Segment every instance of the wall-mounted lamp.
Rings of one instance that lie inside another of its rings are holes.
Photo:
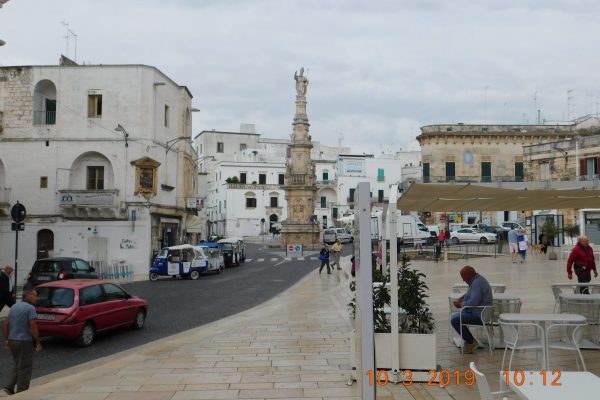
[[[174,144],[180,141],[185,140],[190,142],[193,140],[189,137],[180,137],[168,141],[165,143],[166,147],[166,154],[171,149]]]
[[[125,147],[128,147],[128,140],[129,134],[128,134],[123,126],[119,124],[117,124],[117,126],[114,130],[118,132],[122,132],[124,136],[125,143]]]

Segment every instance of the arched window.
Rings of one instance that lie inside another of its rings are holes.
[[[36,85],[34,91],[34,102],[33,121],[34,125],[52,125],[56,124],[57,98],[57,94],[56,87],[52,81],[48,80],[41,80]]]
[[[246,208],[255,208],[257,207],[257,203],[256,196],[254,192],[246,192],[245,197],[246,204]]]
[[[71,167],[70,178],[70,190],[101,190],[112,189],[114,186],[114,175],[112,165],[108,159],[103,155],[97,152],[88,152],[79,156],[73,163]]]

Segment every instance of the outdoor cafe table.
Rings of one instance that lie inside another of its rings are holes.
[[[553,283],[552,286],[553,288],[556,287],[563,289],[576,289],[582,286],[593,288],[600,288],[600,283],[592,283],[594,282],[587,283],[572,282],[568,283]]]
[[[462,293],[467,291],[468,289],[468,284],[466,283],[456,283],[454,284],[453,285],[453,292],[458,293]],[[490,283],[491,288],[494,293],[500,293],[504,292],[506,288],[505,284],[494,283]]]
[[[559,295],[561,297],[568,301],[584,302],[593,303],[600,303],[600,294],[590,294],[568,293],[563,293]]]
[[[530,322],[538,325],[542,329],[544,346],[543,351],[543,368],[549,371],[549,361],[548,334],[547,329],[554,324],[569,324],[586,325],[586,319],[584,316],[576,314],[564,314],[527,313],[506,313],[504,314],[500,314],[499,318],[502,322],[513,323],[517,323]]]
[[[509,386],[520,399],[528,400],[587,399],[591,399],[595,397],[594,393],[600,392],[600,378],[592,373],[588,372],[560,371],[560,378],[556,381],[560,386],[552,385],[553,381],[559,376],[555,371],[547,371],[545,383],[540,371],[519,371],[508,371],[509,375]],[[501,384],[506,384],[506,377],[501,370],[500,375]],[[523,381],[520,380],[524,377]]]

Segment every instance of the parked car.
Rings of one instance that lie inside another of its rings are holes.
[[[353,237],[349,230],[345,228],[329,228],[324,231],[323,235],[323,239],[324,243],[330,244],[335,243],[335,241],[339,239],[342,243],[349,243],[353,242]]]
[[[502,222],[501,224],[501,228],[507,231],[514,227],[514,229],[519,230],[525,230],[524,226],[521,223],[513,221],[509,221],[505,222]]]
[[[38,298],[36,306],[38,328],[41,336],[58,336],[73,340],[80,346],[86,347],[92,344],[99,333],[122,327],[143,328],[148,310],[148,303],[144,300],[129,294],[117,284],[111,281],[91,279],[71,279],[46,283],[37,287]]]
[[[490,233],[475,229],[471,228],[464,228],[457,231],[451,232],[450,239],[452,244],[457,244],[463,242],[478,242],[483,244],[488,243],[492,243],[496,242],[496,234]]]
[[[95,271],[94,267],[90,266],[88,262],[80,258],[64,257],[56,257],[52,258],[39,259],[34,263],[25,285],[26,289],[34,287],[43,283],[66,279],[98,279],[101,277]]]

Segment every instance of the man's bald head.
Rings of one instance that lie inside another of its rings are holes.
[[[6,265],[4,269],[5,273],[9,275],[13,272],[13,267],[9,265]]]
[[[476,272],[474,268],[470,266],[464,266],[460,271],[461,278],[462,278],[464,282],[469,283],[477,273]]]
[[[588,246],[589,244],[589,238],[586,236],[584,235],[579,237],[578,242],[583,246]]]

